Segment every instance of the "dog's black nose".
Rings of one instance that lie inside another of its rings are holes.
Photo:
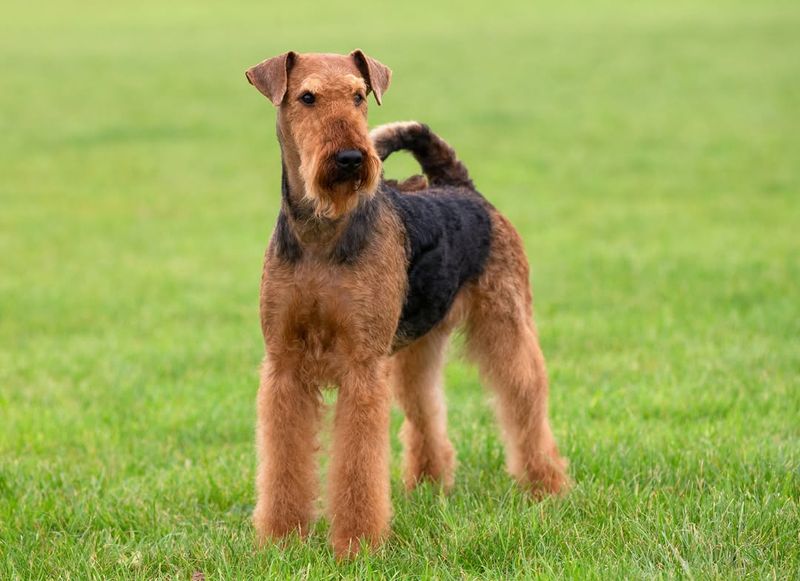
[[[357,169],[361,166],[363,159],[363,155],[361,151],[357,150],[341,150],[336,153],[334,157],[337,165],[340,169],[351,171]]]

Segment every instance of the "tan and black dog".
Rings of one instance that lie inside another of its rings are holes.
[[[366,96],[371,91],[379,105],[392,77],[390,69],[358,50],[349,55],[284,53],[248,69],[246,78],[278,108],[277,132],[282,154],[282,205],[264,263],[260,302],[261,322],[266,348],[258,397],[258,450],[257,503],[253,519],[259,540],[277,539],[295,531],[305,535],[312,521],[318,481],[315,454],[322,407],[321,388],[338,387],[329,476],[328,511],[333,545],[338,557],[353,553],[362,541],[374,546],[387,534],[391,514],[389,472],[389,412],[393,393],[404,412],[405,484],[409,489],[425,478],[451,487],[456,458],[447,434],[442,379],[445,348],[450,334],[458,325],[464,328],[468,355],[478,364],[483,378],[496,395],[510,473],[536,496],[563,492],[570,484],[547,419],[547,375],[532,316],[528,266],[521,239],[508,220],[476,191],[467,171],[450,147],[424,125],[414,122],[389,124],[368,132]],[[382,180],[382,160],[398,149],[409,150],[419,162],[428,181],[418,177],[402,184]]]

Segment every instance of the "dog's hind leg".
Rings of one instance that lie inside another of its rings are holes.
[[[547,418],[548,386],[544,359],[532,319],[527,263],[520,238],[504,217],[496,216],[492,252],[484,273],[472,290],[467,325],[467,348],[469,356],[478,363],[482,377],[496,395],[500,422],[506,444],[508,469],[511,474],[537,497],[562,492],[569,486],[565,460],[561,458]]]
[[[447,435],[446,405],[444,400],[442,372],[449,333],[444,329],[434,329],[426,335],[397,353],[393,358],[393,370],[392,379],[395,395],[406,416],[400,434],[404,445],[404,481],[407,489],[412,489],[421,481],[426,479],[442,483],[446,490],[452,487],[455,458],[454,449]]]

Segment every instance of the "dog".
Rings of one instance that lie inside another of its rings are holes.
[[[327,502],[332,544],[337,557],[351,556],[363,543],[374,548],[387,536],[391,513],[389,470],[389,415],[393,395],[403,410],[404,484],[410,490],[425,479],[452,487],[456,454],[447,434],[442,374],[448,337],[458,326],[464,329],[467,355],[478,364],[483,381],[494,391],[507,453],[507,470],[535,497],[565,492],[570,483],[547,417],[548,386],[544,360],[533,321],[528,265],[520,236],[509,222],[478,191],[451,147],[421,122],[393,123],[367,131],[367,96],[371,92],[379,106],[390,83],[391,69],[357,49],[348,55],[284,53],[247,69],[246,79],[277,107],[277,134],[282,156],[281,210],[266,254],[260,290],[260,316],[265,345],[257,402],[257,502],[252,520],[260,543],[295,533],[306,535],[313,520],[317,489],[317,453],[324,387],[337,387]],[[386,181],[382,175],[382,161],[397,150],[408,150],[425,173],[401,183]]]

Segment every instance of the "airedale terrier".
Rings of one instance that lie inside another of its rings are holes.
[[[329,474],[328,509],[333,547],[339,557],[357,550],[362,540],[374,546],[387,534],[391,512],[389,473],[389,420],[392,391],[404,412],[405,485],[410,489],[426,478],[451,487],[456,457],[447,435],[442,375],[447,339],[456,326],[464,326],[467,351],[496,395],[510,473],[536,496],[562,492],[569,482],[547,418],[548,388],[544,360],[532,318],[529,270],[521,239],[512,226],[475,188],[466,169],[449,146],[422,124],[411,122],[388,124],[368,133],[366,96],[371,91],[379,105],[390,83],[391,70],[358,49],[349,55],[284,53],[248,69],[246,78],[278,108],[277,133],[282,155],[282,205],[265,259],[260,296],[261,323],[266,347],[258,395],[258,450],[257,503],[253,518],[259,540],[276,539],[295,531],[304,536],[312,521],[317,493],[317,440],[324,387],[338,386]],[[413,153],[428,181],[418,176],[401,184],[382,180],[382,160],[400,148]]]

